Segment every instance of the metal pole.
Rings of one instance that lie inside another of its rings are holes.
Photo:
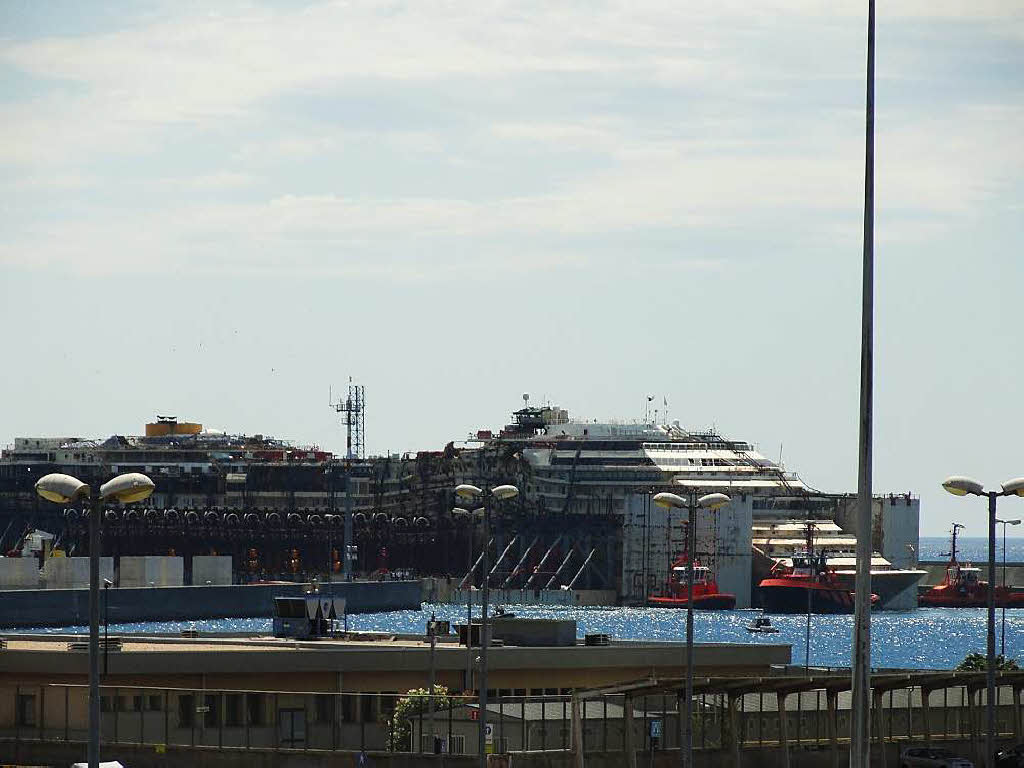
[[[109,584],[105,580],[103,593],[104,601],[104,642],[103,665],[103,673],[105,679],[108,674],[109,635],[108,633],[109,625]]]
[[[998,521],[1002,523],[1003,528],[1002,547],[1003,551],[1002,574],[1002,585],[1005,590],[1006,584],[1006,531],[1007,521]],[[1006,605],[1004,601],[1001,610],[1001,630],[1000,655],[1005,660],[1005,627]]]
[[[872,526],[872,425],[873,397],[873,207],[874,185],[874,86],[875,52],[875,0],[868,0],[868,26],[865,141],[865,186],[863,234],[862,315],[859,445],[857,537],[855,595],[855,619],[852,655],[852,700],[850,768],[870,768],[870,621]]]
[[[691,492],[687,528],[687,605],[686,628],[686,677],[685,690],[686,706],[685,721],[683,725],[684,742],[681,751],[681,768],[693,768],[693,735],[692,731],[694,668],[694,640],[693,589],[694,573],[693,564],[695,545],[695,521],[697,505],[696,492]]]
[[[472,647],[472,582],[471,575],[473,567],[473,540],[475,529],[475,519],[471,511],[468,523],[468,566],[466,583],[467,597],[466,647],[467,651],[467,665],[465,687],[469,691],[472,687],[472,669],[473,659],[471,651]]]
[[[99,768],[100,756],[100,702],[99,679],[99,581],[100,559],[100,519],[102,512],[102,501],[98,488],[94,492],[89,531],[90,580],[89,597],[89,737],[87,755],[89,768]]]
[[[346,461],[346,469],[345,482],[346,492],[345,501],[344,534],[343,573],[345,582],[352,581],[352,568],[351,547],[353,543],[353,509],[351,465],[351,451]]]
[[[987,623],[987,664],[986,687],[987,691],[986,714],[987,724],[985,765],[992,767],[994,758],[996,725],[995,720],[995,588],[996,578],[995,550],[996,538],[996,517],[997,491],[988,491],[989,502],[988,541],[989,549],[988,560]]]
[[[485,752],[487,711],[487,651],[489,643],[487,635],[488,623],[488,586],[489,562],[488,557],[490,489],[484,492],[484,533],[483,537],[484,547],[482,555],[481,624],[480,646],[481,650],[480,688],[478,697],[479,707],[479,731],[478,735],[479,761],[480,768],[486,768],[487,757]]]
[[[429,750],[430,754],[435,754],[435,731],[434,727],[435,705],[434,697],[436,666],[436,656],[435,658],[436,646],[435,616],[433,612],[428,628],[430,643],[430,663],[428,697],[428,714]],[[422,751],[422,743],[419,749],[416,751]]]

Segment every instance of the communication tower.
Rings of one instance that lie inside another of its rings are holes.
[[[333,390],[329,395],[329,406],[341,415],[342,421],[346,428],[346,459],[365,459],[364,441],[365,425],[365,387],[353,383],[350,376],[347,397],[333,402]]]

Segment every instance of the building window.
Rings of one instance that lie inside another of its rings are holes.
[[[465,735],[453,734],[449,737],[448,744],[448,753],[453,754],[465,754]]]
[[[246,695],[246,704],[248,716],[248,722],[252,725],[262,725],[264,721],[264,714],[262,698],[262,694],[250,693]]]
[[[36,709],[35,702],[36,698],[34,694],[18,694],[17,699],[17,726],[30,727],[36,726]]]
[[[341,697],[341,707],[342,705],[341,720],[344,722],[354,722],[356,717],[358,702],[355,694],[343,694]]]
[[[204,714],[204,725],[207,727],[215,727],[219,724],[220,708],[220,695],[208,694],[205,697],[205,703],[206,711]]]
[[[178,695],[178,721],[179,727],[186,728],[191,728],[194,724],[194,698],[192,694]]]
[[[238,727],[244,725],[243,716],[243,701],[242,694],[225,694],[225,725],[231,727]]]
[[[163,698],[157,694],[152,694],[147,697],[148,704],[147,707],[149,711],[158,712],[163,710]]]
[[[360,697],[361,721],[369,723],[376,722],[375,711],[374,705],[376,697],[368,694],[362,694]]]
[[[335,697],[332,695],[317,695],[315,698],[315,716],[316,722],[323,723],[330,723],[334,721],[335,717]]]
[[[111,697],[109,696],[101,695],[100,700],[100,708],[101,712],[111,712]]]

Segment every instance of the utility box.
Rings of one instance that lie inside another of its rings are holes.
[[[576,620],[557,620],[495,617],[489,624],[493,640],[500,640],[505,645],[545,647],[563,647],[576,645]]]
[[[193,556],[192,561],[192,577],[191,582],[193,586],[216,585],[232,585],[232,556],[214,556]]]

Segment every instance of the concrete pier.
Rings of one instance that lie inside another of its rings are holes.
[[[269,584],[119,588],[109,590],[109,622],[166,621],[232,617],[251,618],[272,616],[274,596],[297,596],[304,593],[309,585],[300,583],[275,583]],[[22,589],[0,591],[0,627],[63,626],[88,624],[88,589]],[[348,613],[367,613],[396,610],[420,609],[421,586],[419,580],[376,582],[337,582],[320,585],[322,593],[345,597]]]

